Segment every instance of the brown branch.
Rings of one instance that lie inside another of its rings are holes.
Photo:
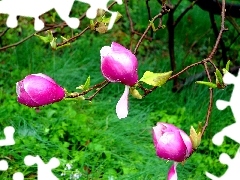
[[[90,26],[87,27],[80,32],[80,33],[75,36],[74,36],[67,40],[61,43],[57,44],[57,47],[62,46],[69,43],[74,41],[88,30],[90,29]]]
[[[179,75],[191,68],[200,64],[202,64],[202,61],[201,61],[194,63],[186,67],[185,68],[174,75],[173,75],[167,80],[171,80],[178,77]]]
[[[226,29],[224,25],[225,19],[225,0],[222,0],[222,4],[221,21],[221,28],[217,39],[214,47],[212,51],[207,59],[211,64],[213,62],[211,61],[216,51],[218,46],[219,46],[220,40],[224,31],[226,31]],[[213,92],[212,88],[209,88],[209,92],[210,96],[208,109],[206,118],[205,123],[203,127],[201,133],[201,135],[202,137],[209,123],[210,116],[211,114],[213,98]],[[211,78],[209,73],[208,68],[206,63],[204,63],[204,67],[206,71],[209,82],[211,82]]]
[[[131,16],[130,15],[130,14],[128,6],[127,2],[128,4],[128,0],[125,0],[125,8],[128,19],[129,21],[131,34],[134,30],[133,23]]]
[[[137,43],[135,48],[133,52],[133,54],[136,54],[139,47],[146,35],[152,26],[152,23],[157,19],[163,17],[163,15],[168,13],[169,11],[164,7],[163,7],[160,13],[153,17],[153,18],[147,27]],[[160,28],[159,26],[158,28]]]
[[[11,28],[6,28],[2,33],[1,31],[0,37],[4,36],[4,34]]]
[[[225,19],[225,9],[224,11],[225,4],[225,0],[223,0],[222,3],[223,7],[222,8],[222,13],[221,28],[218,37],[214,46],[210,54],[207,58],[200,61],[192,64],[186,67],[182,70],[174,75],[171,76],[168,80],[168,81],[176,78],[181,74],[188,70],[189,69],[200,64],[204,64],[205,65],[209,62],[216,70],[217,68],[213,62],[212,61],[213,56],[215,53],[220,42],[221,37],[224,31],[226,31],[226,29],[224,25]],[[155,86],[150,89],[146,90],[145,88],[144,93],[143,97],[144,97],[151,93],[156,89],[157,89],[157,86]],[[209,72],[207,68],[207,72],[210,78]]]
[[[94,94],[84,100],[88,100],[91,101],[101,90],[109,84],[111,83],[108,81],[104,84],[102,84],[104,85],[97,89],[97,90]]]
[[[211,12],[209,12],[210,21],[212,26],[213,31],[217,39],[219,32],[215,21],[214,14]],[[228,59],[227,60],[226,47],[224,42],[221,37],[220,42],[220,46],[222,50],[222,51],[223,64],[226,64]],[[220,65],[220,62],[217,63]]]
[[[213,89],[211,88],[209,88],[209,102],[206,118],[205,123],[202,129],[201,133],[201,137],[202,137],[209,123],[210,117],[212,111],[213,97]],[[207,66],[207,62],[204,62],[204,68],[206,72],[209,82],[211,82],[211,77],[209,73],[208,67]]]
[[[18,42],[10,45],[5,46],[1,48],[0,47],[0,51],[5,50],[9,48],[17,46],[22,43],[34,36],[35,33],[34,33],[30,35]]]
[[[105,87],[105,84],[109,84],[109,82],[110,81],[106,80],[102,82],[97,84],[90,88],[80,93],[76,92],[71,93],[67,94],[65,98],[77,98],[77,97],[86,95],[86,94],[95,89],[99,88],[103,86]]]
[[[134,30],[134,26],[133,21],[130,14],[127,2],[129,1],[127,0],[125,0],[125,8],[127,16],[129,21],[130,27],[130,34],[131,32],[130,37],[130,48],[128,49],[132,50],[133,39],[133,35],[135,34],[141,36],[144,34],[138,32]],[[152,38],[147,36],[146,34],[144,37],[144,38],[150,41],[152,41]]]
[[[209,56],[210,61],[211,60],[216,52],[217,49],[219,44],[220,40],[222,37],[223,32],[227,30],[224,25],[225,19],[225,0],[222,1],[222,5],[221,20],[221,28],[215,44],[213,49]]]

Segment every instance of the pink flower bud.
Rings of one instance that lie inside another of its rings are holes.
[[[112,42],[111,47],[107,46],[102,47],[100,51],[101,57],[101,70],[103,75],[108,81],[113,82],[119,82],[123,84],[125,84],[125,89],[123,94],[117,104],[116,108],[116,112],[119,119],[127,117],[128,113],[128,98],[129,90],[130,86],[132,86],[137,83],[138,79],[137,69],[138,65],[137,59],[135,55],[129,50],[124,47],[118,43]]]
[[[32,107],[37,107],[49,104],[60,101],[64,98],[65,94],[64,89],[55,82],[54,80],[47,76],[41,73],[37,74],[32,74],[27,76],[22,80],[16,83],[16,90],[18,97],[18,102],[27,106]]]
[[[178,162],[182,162],[183,161],[188,157],[189,157],[192,152],[192,145],[191,141],[189,137],[185,132],[171,124],[169,124],[160,122],[156,124],[158,125],[157,126],[153,127],[153,139],[156,150],[156,154],[161,158]]]
[[[137,83],[138,79],[137,69],[138,65],[137,59],[135,55],[132,52],[121,45],[115,42],[112,42],[111,47],[107,46],[102,47],[100,51],[101,57],[101,70],[104,77],[108,80],[112,82],[120,82],[126,85],[131,86],[132,86]]]

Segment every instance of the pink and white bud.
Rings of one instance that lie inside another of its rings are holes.
[[[182,162],[183,161],[191,155],[192,151],[192,144],[190,139],[188,135],[183,131],[175,126],[171,124],[159,122],[158,124],[157,122],[157,126],[153,127],[153,140],[156,151],[157,156],[164,159],[171,160],[178,162]]]
[[[138,79],[137,69],[138,67],[138,62],[136,57],[132,52],[121,45],[115,42],[112,42],[111,47],[107,46],[102,47],[100,51],[101,59],[101,70],[104,77],[111,82],[119,82],[126,85],[131,86],[132,86],[137,83]]]
[[[42,106],[56,102],[60,101],[64,98],[65,94],[64,89],[60,86],[51,78],[41,73],[37,73],[39,74],[32,74],[27,76],[22,80],[16,83],[16,90],[18,98],[18,102],[27,106],[32,107],[37,107]]]
[[[130,86],[132,86],[137,83],[138,79],[137,69],[138,67],[138,62],[136,57],[132,52],[121,45],[115,42],[112,42],[111,47],[107,46],[102,47],[100,51],[101,59],[101,71],[103,75],[108,81],[113,82],[119,82],[123,84],[125,84],[125,88],[124,92],[122,96],[118,102],[116,108],[116,112],[119,119],[127,117],[128,113],[128,98],[129,90]]]

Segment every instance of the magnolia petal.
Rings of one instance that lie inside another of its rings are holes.
[[[170,167],[168,174],[167,180],[177,180],[178,178],[177,179],[177,174],[176,167],[178,163],[177,162],[173,162],[175,163]]]
[[[38,103],[33,100],[25,90],[24,87],[23,81],[20,81],[16,83],[16,90],[18,98],[18,102],[27,106],[31,107],[35,107],[40,106]]]
[[[111,47],[107,46],[102,47],[100,51],[101,59],[101,69],[103,76],[111,82],[119,82],[125,85],[132,86],[137,83],[138,79],[137,68],[138,70],[138,62],[136,57],[131,51],[127,49],[123,46],[117,43],[113,42],[112,41]]]
[[[193,150],[192,149],[192,144],[190,139],[188,135],[183,131],[175,126],[174,125],[162,122],[158,122],[156,126],[154,127],[152,132],[154,145],[155,147],[157,156],[164,159],[171,160],[178,162],[182,162],[183,161],[190,156]]]
[[[126,118],[128,114],[128,96],[130,87],[126,85],[125,88],[124,92],[118,102],[116,106],[116,112],[119,119]]]
[[[18,97],[18,102],[27,106],[32,107],[37,107],[42,106],[56,102],[60,101],[64,98],[65,94],[64,89],[60,86],[51,78],[41,73],[37,74],[32,74],[27,76],[22,80],[16,83],[16,90]]]
[[[186,158],[190,156],[191,155],[193,150],[192,143],[189,137],[184,131],[180,130],[180,133],[183,140],[187,148]]]
[[[170,124],[164,123],[158,123],[157,126],[153,127],[153,139],[154,145],[156,149],[156,153],[159,157],[164,159],[171,160],[179,162],[183,161],[186,157],[187,152],[187,148],[181,136],[179,129],[174,126]]]

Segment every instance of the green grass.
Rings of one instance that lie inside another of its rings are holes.
[[[60,159],[62,165],[53,172],[60,177],[66,163],[72,163],[73,169],[66,173],[69,177],[77,168],[82,174],[82,179],[107,179],[111,176],[120,179],[165,179],[169,167],[172,163],[160,159],[156,156],[152,141],[151,129],[158,121],[173,123],[189,133],[190,124],[197,127],[198,122],[204,122],[208,103],[208,91],[206,87],[194,84],[186,88],[180,93],[172,94],[170,82],[157,90],[142,100],[129,98],[130,110],[129,115],[126,119],[118,120],[115,113],[115,105],[123,92],[124,86],[120,84],[111,84],[102,91],[91,103],[86,101],[64,101],[41,108],[39,113],[16,102],[15,83],[28,74],[42,72],[51,76],[64,87],[71,90],[85,81],[89,74],[94,83],[101,82],[103,78],[100,72],[99,50],[103,44],[99,43],[92,47],[85,57],[81,50],[85,46],[90,46],[88,41],[78,41],[75,45],[63,52],[52,52],[47,49],[33,50],[28,54],[31,43],[36,43],[34,39],[18,47],[13,52],[11,60],[2,62],[6,71],[2,76],[2,81],[0,97],[1,101],[0,116],[1,127],[12,125],[16,130],[15,137],[16,145],[1,148],[1,158],[10,158],[9,162],[10,166],[9,170],[0,174],[2,179],[9,179],[15,171],[24,172],[27,180],[35,176],[36,167],[26,167],[23,163],[23,158],[27,155],[40,155],[46,163],[52,156]],[[178,165],[179,179],[206,179],[204,172],[207,171],[221,174],[223,168],[225,167],[216,161],[221,152],[228,152],[233,155],[237,146],[232,142],[225,144],[219,149],[211,143],[211,137],[223,127],[230,123],[233,118],[229,110],[225,113],[217,110],[214,106],[209,127],[198,150],[184,165]],[[156,62],[139,59],[139,77],[147,69],[154,68]],[[221,98],[228,99],[230,90],[216,90],[215,98]],[[162,69],[167,70],[166,66],[162,61]],[[16,67],[8,72],[13,63]],[[28,61],[34,55],[34,61]]]

